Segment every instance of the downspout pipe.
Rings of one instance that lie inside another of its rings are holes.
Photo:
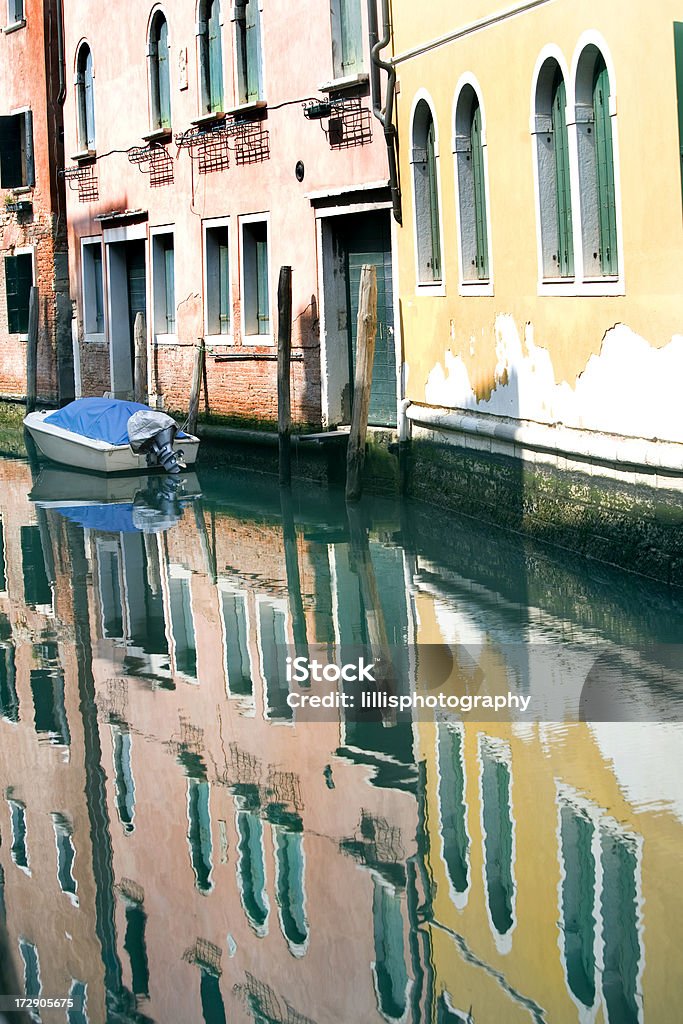
[[[59,89],[57,99],[58,105],[63,105],[66,97],[65,55],[64,50],[63,23],[63,0],[56,0],[56,17],[58,60],[58,71]]]
[[[370,77],[373,113],[383,126],[387,152],[393,216],[397,223],[402,224],[401,194],[398,178],[397,150],[398,142],[396,129],[393,123],[393,110],[396,75],[394,67],[380,57],[380,53],[389,43],[391,38],[389,0],[381,0],[382,16],[382,37],[378,39],[376,0],[368,0],[368,17],[371,52],[371,73]],[[383,109],[381,103],[380,70],[387,72],[387,82],[385,104]]]

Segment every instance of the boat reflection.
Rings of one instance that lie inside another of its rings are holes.
[[[121,528],[116,505],[140,506],[136,493],[82,494],[47,496],[45,479],[28,501],[29,470],[22,462],[0,461],[4,588],[0,595],[0,913],[8,935],[10,982],[27,994],[72,994],[77,1004],[68,1020],[100,1022],[400,1022],[589,1022],[616,1024],[671,1020],[681,981],[672,951],[681,940],[681,895],[673,882],[683,826],[679,723],[461,721],[444,714],[416,715],[408,721],[374,712],[365,719],[336,709],[313,722],[289,706],[284,657],[316,644],[342,653],[360,645],[403,650],[395,684],[404,694],[432,692],[434,662],[416,657],[411,645],[459,644],[468,655],[456,669],[481,688],[509,686],[513,677],[537,694],[546,665],[535,647],[587,636],[626,663],[642,664],[642,644],[664,644],[677,636],[681,606],[670,592],[619,576],[598,578],[502,534],[480,544],[476,526],[452,519],[449,534],[431,511],[370,502],[351,521],[332,497],[315,493],[284,506],[260,478],[202,479],[202,493],[177,500],[174,523],[146,530]],[[170,510],[144,486],[145,518]],[[92,507],[108,510],[110,527],[83,520]]]

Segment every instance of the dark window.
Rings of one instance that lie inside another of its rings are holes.
[[[29,253],[20,255],[5,257],[5,277],[8,324],[8,330],[10,334],[26,334],[28,330],[29,306],[30,292],[33,282],[33,270],[32,257]]]
[[[35,185],[35,175],[32,120],[32,111],[26,111],[13,115],[0,117],[0,184],[2,188],[17,188]]]
[[[76,88],[79,147],[82,151],[95,149],[95,131],[93,81],[93,63],[91,50],[87,44],[83,44],[79,50],[77,64]]]
[[[268,229],[265,221],[244,224],[243,229],[244,291],[243,299],[245,308],[244,319],[246,335],[270,335],[268,253]]]
[[[149,50],[150,62],[152,120],[153,128],[171,128],[170,78],[168,34],[167,20],[159,12],[154,18],[151,29]]]
[[[61,671],[45,669],[33,669],[30,674],[30,681],[34,705],[34,718],[36,733],[47,735],[53,744],[65,746],[70,745],[70,734],[65,705],[64,680]]]
[[[47,605],[52,605],[52,593],[47,575],[39,527],[35,526],[21,526],[21,538],[22,560],[24,580],[24,592],[26,603],[32,606]]]

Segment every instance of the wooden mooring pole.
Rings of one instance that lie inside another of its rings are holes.
[[[147,357],[147,344],[145,316],[142,311],[138,311],[135,318],[134,327],[134,401],[143,404],[148,404],[148,380]]]
[[[277,366],[278,416],[279,473],[279,483],[283,486],[289,486],[291,482],[291,439],[290,435],[291,421],[290,368],[291,361],[292,297],[291,267],[283,265],[280,269],[278,288],[278,343]]]
[[[358,501],[362,493],[362,476],[365,453],[366,438],[377,325],[377,290],[376,267],[367,264],[362,267],[360,282],[357,328],[356,368],[350,433],[347,453],[346,502]]]
[[[26,405],[27,413],[33,412],[36,406],[37,394],[37,352],[39,317],[39,288],[33,285],[30,290],[29,300],[28,335],[26,361],[27,372]]]
[[[202,336],[195,352],[195,358],[190,396],[188,415],[187,428],[188,433],[194,434],[196,430],[200,395],[203,376],[203,369],[205,357],[205,342]]]

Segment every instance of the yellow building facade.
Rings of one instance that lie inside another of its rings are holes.
[[[675,35],[681,8],[668,0],[651,7],[632,2],[573,0],[417,4],[394,0],[391,10],[403,227],[398,231],[399,301],[403,340],[404,429],[413,435],[553,462],[570,458],[575,466],[648,467],[680,476],[683,466],[683,428],[677,410],[683,351],[681,311],[683,230]]]

